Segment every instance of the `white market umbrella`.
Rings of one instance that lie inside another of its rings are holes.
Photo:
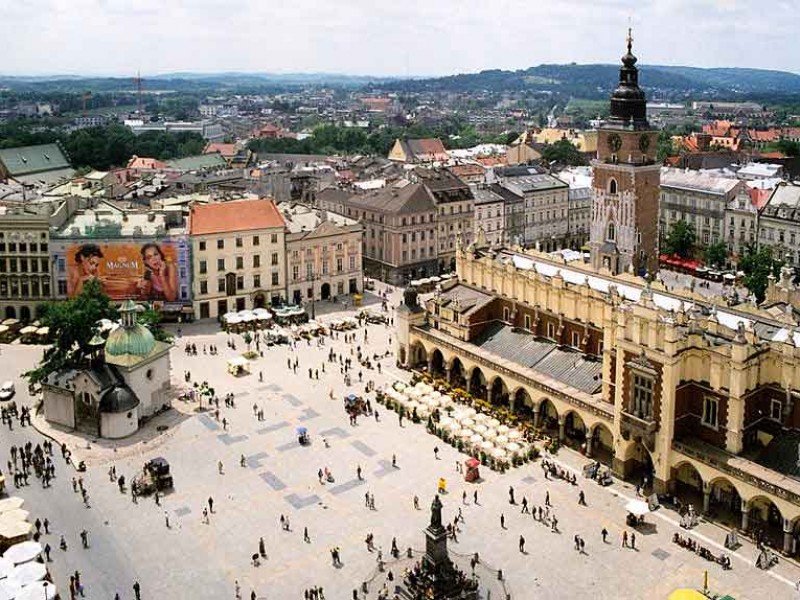
[[[18,508],[0,514],[0,521],[8,520],[9,521],[27,521],[30,513],[26,510]]]
[[[495,418],[490,418],[488,422],[486,424],[491,427],[497,428],[502,425],[501,424],[499,420]]]
[[[24,500],[19,497],[11,497],[0,500],[0,514],[7,512],[12,510],[19,509],[24,505]]]
[[[473,434],[472,430],[468,429],[469,428],[465,428],[460,430],[459,430],[457,434],[459,438],[466,439],[467,439],[471,438]]]
[[[506,457],[507,455],[505,451],[503,449],[499,448],[495,448],[491,453],[494,458],[498,458],[501,459]]]
[[[468,417],[467,417],[460,419],[460,423],[461,423],[463,427],[470,427],[470,428],[475,424],[474,420]]]
[[[0,600],[13,600],[20,597],[19,595],[21,588],[19,584],[12,579],[2,579],[0,582]],[[44,597],[44,592],[42,590],[40,599]]]
[[[478,423],[487,423],[490,418],[489,416],[484,413],[478,413],[474,416],[474,420]]]
[[[514,453],[521,451],[521,447],[518,443],[514,442],[508,442],[505,447],[507,451]]]
[[[465,414],[470,417],[472,417],[476,415],[477,413],[477,411],[473,408],[469,407],[465,409]]]
[[[54,600],[57,594],[57,590],[56,586],[49,582],[38,582],[25,587],[16,595],[15,600]]]
[[[470,437],[470,443],[477,445],[481,444],[483,442],[483,438],[480,435],[476,434]]]
[[[395,382],[393,387],[398,391],[402,391],[406,389],[406,384],[400,381],[396,381],[398,382]]]
[[[488,432],[488,428],[484,425],[480,424],[478,424],[473,427],[473,429],[477,434],[482,435],[483,435]]]
[[[495,444],[499,446],[506,446],[504,445],[508,443],[508,438],[504,435],[498,435],[495,439]]]
[[[631,499],[625,506],[626,511],[636,516],[642,516],[647,514],[650,512],[649,505],[644,501],[636,499]]]
[[[242,319],[236,315],[232,316],[224,319],[227,324],[238,324],[242,322]]]
[[[36,558],[42,554],[43,548],[40,543],[31,541],[26,541],[14,545],[7,549],[2,556],[16,565],[28,562]]]
[[[441,417],[440,417],[438,425],[442,428],[446,428],[446,427],[451,424],[455,422],[452,418],[445,416]]]
[[[9,540],[16,540],[28,537],[32,534],[33,529],[33,525],[25,521],[12,519],[5,519],[0,516],[0,539]]]
[[[484,438],[488,439],[489,440],[494,440],[497,436],[498,435],[496,431],[497,430],[491,429],[493,428],[488,428],[486,432],[483,434]]]
[[[448,395],[443,395],[440,397],[440,401],[442,405],[442,406],[447,407],[452,405],[453,403],[453,399]]]
[[[47,574],[47,569],[43,563],[33,561],[15,567],[10,579],[17,582],[22,587],[28,586],[43,580]]]
[[[499,433],[503,435],[507,434],[510,430],[509,426],[504,425],[500,425],[496,428],[498,432]]]
[[[484,441],[480,446],[481,450],[488,452],[492,451],[495,447],[490,441]]]
[[[14,569],[14,566],[12,562],[4,558],[0,558],[0,579],[4,579],[9,576],[10,576]]]
[[[444,425],[443,424],[443,428],[451,432],[458,431],[460,428],[460,424],[454,421],[449,422]]]
[[[507,436],[509,440],[517,440],[521,439],[522,435],[520,434],[522,433],[517,430],[512,430],[508,432]]]
[[[438,399],[443,395],[437,390],[435,390],[430,393],[430,397],[433,399]]]

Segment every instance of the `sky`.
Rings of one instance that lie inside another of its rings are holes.
[[[129,76],[140,70],[143,76],[176,72],[207,72],[333,73],[384,76],[438,76],[492,69],[521,69],[544,63],[616,63],[623,52],[627,27],[633,26],[634,48],[642,65],[663,64],[708,67],[752,67],[800,72],[800,52],[795,38],[800,30],[800,0],[205,0],[4,0],[0,13],[0,36],[3,58],[0,73],[8,75],[76,74]]]

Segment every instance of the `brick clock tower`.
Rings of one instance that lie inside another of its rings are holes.
[[[638,85],[637,59],[632,53],[632,37],[629,29],[627,40],[627,52],[622,58],[619,85],[610,97],[610,118],[599,128],[597,157],[593,162],[593,199],[590,234],[591,259],[593,267],[609,269],[613,274],[630,271],[636,274],[655,273],[658,268],[658,237],[660,166],[656,162],[657,133],[647,121],[645,92]]]

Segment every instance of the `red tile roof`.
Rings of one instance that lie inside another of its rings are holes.
[[[238,153],[237,145],[233,143],[228,144],[224,143],[209,143],[204,150],[203,154],[219,153],[222,157],[233,157]]]
[[[166,168],[166,163],[153,158],[144,157],[140,157],[136,155],[133,155],[127,164],[127,168],[132,169],[145,169],[154,170]]]
[[[216,233],[223,233],[281,227],[285,226],[284,219],[272,200],[265,199],[243,200],[218,203],[192,205],[190,220],[190,235],[202,235]]]

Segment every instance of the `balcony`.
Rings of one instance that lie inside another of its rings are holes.
[[[622,436],[626,441],[631,439],[642,442],[650,452],[654,451],[655,447],[656,432],[658,428],[658,422],[651,417],[647,418],[641,418],[624,410],[621,414],[620,428]]]

